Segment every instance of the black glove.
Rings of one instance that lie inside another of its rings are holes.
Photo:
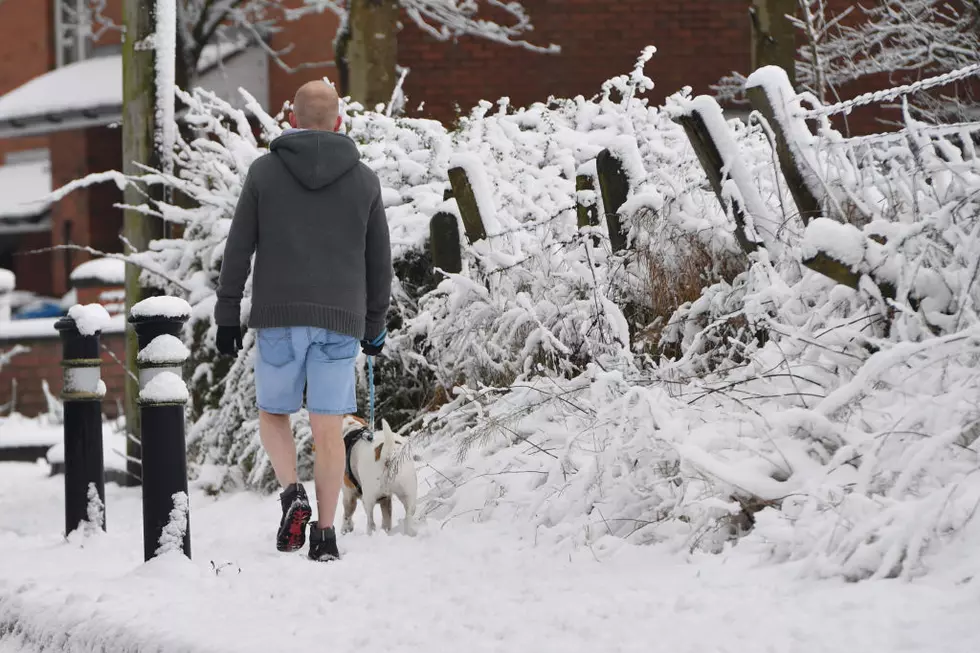
[[[239,326],[218,326],[216,340],[216,347],[220,354],[227,356],[236,356],[243,345],[244,329]]]
[[[371,340],[366,339],[361,341],[362,351],[369,356],[376,356],[380,354],[384,347],[387,333],[386,330]]]

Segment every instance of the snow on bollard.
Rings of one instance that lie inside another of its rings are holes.
[[[188,558],[191,554],[185,439],[185,407],[189,394],[182,377],[182,368],[190,353],[179,337],[185,323],[190,316],[191,308],[184,300],[172,297],[152,297],[133,306],[129,319],[136,331],[139,349],[138,358],[140,394],[139,399],[142,428],[142,487],[144,550],[145,561],[179,547]]]
[[[61,397],[64,403],[63,423],[64,443],[65,527],[66,535],[90,520],[105,529],[104,507],[105,503],[101,402],[105,394],[105,386],[101,378],[100,333],[111,320],[105,308],[98,304],[74,305],[66,317],[61,318],[55,325],[62,339],[64,376]],[[90,507],[100,514],[90,515]]]

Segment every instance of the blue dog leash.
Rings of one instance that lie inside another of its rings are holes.
[[[368,356],[368,374],[369,396],[369,425],[370,433],[373,437],[375,424],[375,395],[374,372],[374,356]]]

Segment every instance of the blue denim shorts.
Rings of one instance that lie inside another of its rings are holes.
[[[305,386],[307,408],[311,413],[335,415],[356,413],[355,365],[358,341],[353,337],[314,327],[277,327],[259,329],[257,335],[258,352],[255,361],[255,381],[258,407],[263,411],[274,414],[291,414],[300,411]]]

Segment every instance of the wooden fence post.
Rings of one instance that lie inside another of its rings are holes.
[[[430,237],[429,241],[432,266],[445,272],[457,274],[462,271],[461,244],[457,217],[450,212],[440,211],[431,218],[429,227],[430,231]]]
[[[782,72],[781,78],[786,82],[770,89],[782,97],[771,97],[767,91],[767,87],[751,77],[746,85],[747,94],[753,108],[761,114],[768,123],[774,134],[776,154],[783,174],[805,227],[811,219],[822,216],[823,209],[813,190],[808,186],[803,168],[803,163],[791,145],[785,127],[784,120],[801,120],[803,128],[807,128],[805,122],[798,118],[790,117],[784,103],[795,95],[785,72],[773,65],[761,70],[777,70]],[[781,106],[776,106],[777,101]]]
[[[479,210],[479,206],[471,184],[463,167],[455,167],[450,169],[448,174],[452,188],[452,195],[456,199],[468,241],[472,244],[487,237],[486,231]]]
[[[599,222],[599,215],[597,197],[589,205],[582,202],[581,198],[577,196],[576,201],[577,221],[577,225],[579,229],[598,226]],[[595,181],[592,175],[580,172],[576,177],[576,193],[595,192]]]
[[[629,181],[622,163],[609,149],[603,149],[596,158],[596,168],[612,251],[617,252],[626,248],[626,236],[623,232],[618,212],[621,207],[626,201],[629,190]]]
[[[723,209],[727,208],[722,186],[724,161],[718,148],[712,139],[704,120],[696,108],[689,113],[674,118],[684,129],[714,191]],[[731,209],[735,222],[735,237],[739,245],[744,252],[749,253],[763,247],[763,243],[750,240],[745,232],[745,218],[746,212],[738,199],[733,197]]]

